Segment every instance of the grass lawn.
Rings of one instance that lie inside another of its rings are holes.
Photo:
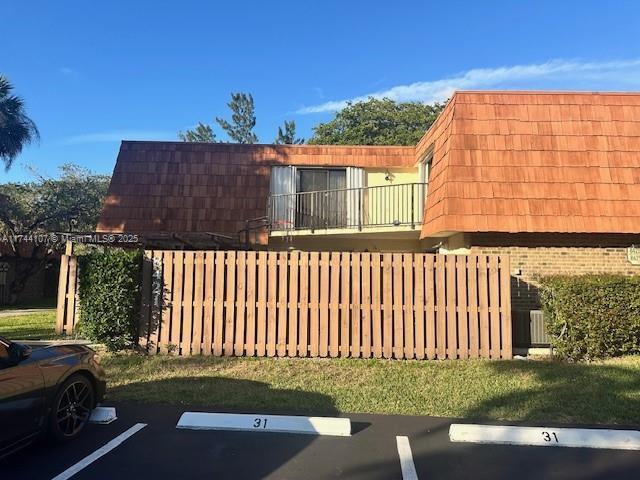
[[[402,414],[544,422],[555,422],[640,424],[640,357],[630,357],[593,364],[569,364],[545,360],[521,361],[407,361],[344,359],[302,359],[182,357],[158,356],[153,357],[106,355],[102,362],[109,375],[108,400],[155,402],[196,405],[211,408],[323,414],[342,412]]]
[[[16,340],[23,339],[32,339],[30,340],[56,338],[55,331],[55,323],[56,311],[53,309],[42,312],[11,316],[4,316],[0,315],[0,335]]]

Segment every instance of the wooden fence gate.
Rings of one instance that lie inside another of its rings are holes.
[[[470,358],[512,358],[509,258],[496,255],[443,255],[400,253],[195,251],[146,251],[143,271],[140,343],[150,354],[318,357],[362,357],[419,359]],[[73,325],[75,319],[60,324],[60,300],[58,325]],[[73,264],[69,261],[68,285]],[[72,301],[67,287],[67,304]]]

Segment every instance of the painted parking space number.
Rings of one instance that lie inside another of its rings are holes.
[[[253,428],[260,429],[260,428],[265,429],[267,428],[267,418],[256,418],[254,419]]]
[[[542,435],[545,442],[551,442],[558,443],[558,438],[555,432],[542,431]]]

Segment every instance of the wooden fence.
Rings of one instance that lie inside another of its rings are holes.
[[[72,334],[75,326],[79,318],[78,285],[78,264],[77,257],[70,255],[62,255],[61,260],[57,298],[56,329],[56,334]]]
[[[509,260],[507,256],[476,256],[397,253],[193,251],[145,251],[139,343],[151,354],[317,357],[436,358],[512,358]],[[73,303],[71,292],[66,288],[66,304]],[[69,261],[69,279],[73,264]]]

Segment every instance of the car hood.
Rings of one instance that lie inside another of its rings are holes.
[[[72,356],[89,356],[94,355],[94,351],[85,345],[71,344],[58,344],[39,348],[34,348],[29,359],[30,362],[39,362],[47,360],[57,359]]]

